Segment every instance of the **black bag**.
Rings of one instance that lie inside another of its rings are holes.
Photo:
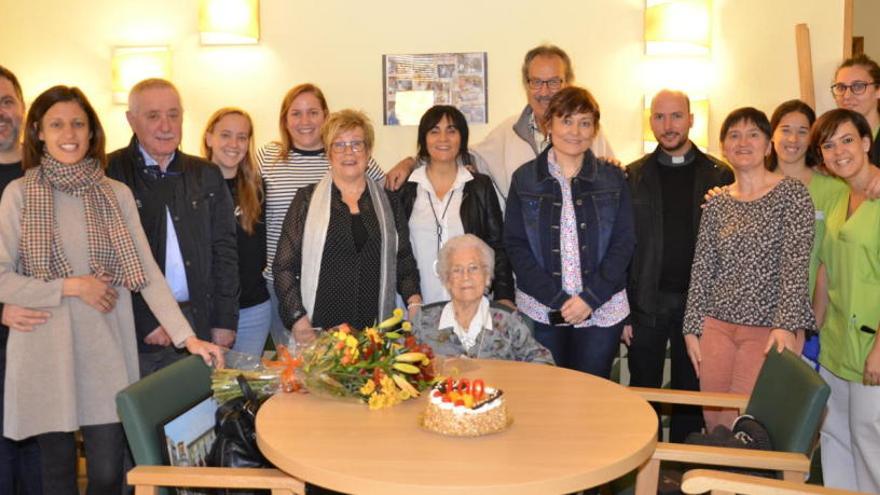
[[[732,430],[720,424],[710,433],[690,433],[684,443],[719,447],[740,448],[763,450],[774,450],[767,428],[751,415],[741,415],[734,422]],[[713,469],[772,478],[778,478],[776,472],[763,470],[751,470],[722,467],[717,467]]]
[[[217,410],[215,416],[216,421],[215,428],[216,439],[208,455],[207,464],[213,467],[243,467],[254,468],[271,467],[271,465],[260,452],[257,446],[255,424],[256,415],[261,403],[242,374],[236,378],[242,390],[243,396],[234,398],[221,405]]]

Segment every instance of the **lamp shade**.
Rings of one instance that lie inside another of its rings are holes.
[[[710,0],[646,0],[645,17],[645,29],[646,55],[708,55],[710,43]]]
[[[111,65],[113,102],[119,104],[126,103],[130,89],[139,81],[150,78],[157,78],[170,79],[171,73],[171,57],[169,48],[165,46],[148,46],[144,47],[114,47]]]
[[[199,0],[199,22],[200,40],[203,45],[233,45],[254,44],[258,43],[260,35],[259,10],[259,0]]]

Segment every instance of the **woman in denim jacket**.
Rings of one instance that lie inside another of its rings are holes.
[[[635,245],[631,200],[623,172],[614,165],[596,158],[589,149],[599,127],[600,109],[592,95],[584,88],[570,87],[559,92],[553,97],[545,114],[551,146],[535,159],[522,166],[514,173],[506,209],[504,241],[517,281],[516,305],[533,322],[536,339],[551,351],[558,365],[608,378],[616,351],[623,323],[629,312],[625,289],[627,268]]]

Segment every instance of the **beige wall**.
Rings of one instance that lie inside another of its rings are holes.
[[[853,36],[860,36],[864,37],[864,50],[866,54],[875,60],[880,60],[880,0],[854,0]]]
[[[2,63],[20,75],[28,101],[54,83],[81,85],[96,107],[108,131],[110,149],[125,145],[130,135],[122,107],[111,104],[109,56],[113,45],[168,44],[173,52],[173,78],[181,90],[186,108],[184,150],[198,153],[198,138],[207,116],[219,106],[236,105],[248,109],[256,119],[257,144],[276,138],[277,107],[285,90],[298,82],[313,81],[324,89],[332,108],[359,107],[381,121],[382,97],[381,54],[457,51],[488,51],[490,124],[473,126],[472,135],[478,141],[497,122],[523,107],[525,99],[519,80],[519,66],[525,50],[541,42],[554,42],[571,53],[579,81],[591,88],[602,106],[602,124],[620,158],[626,162],[640,155],[643,0],[558,0],[552,3],[529,0],[447,0],[443,2],[314,0],[262,0],[262,43],[249,47],[200,47],[197,41],[197,0],[31,0],[25,1],[3,0]],[[726,111],[749,103],[769,111],[781,100],[798,96],[793,24],[800,22],[810,23],[819,110],[829,109],[833,101],[824,89],[842,52],[842,0],[715,0],[710,94],[712,109],[710,133],[713,150],[718,146],[714,137]],[[377,126],[376,158],[386,168],[414,150],[415,128]]]

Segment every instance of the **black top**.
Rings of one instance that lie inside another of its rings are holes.
[[[359,329],[387,315],[379,315],[379,280],[381,261],[381,231],[370,194],[366,189],[358,202],[361,220],[369,236],[361,250],[357,252],[351,223],[353,217],[335,185],[331,185],[331,209],[323,252],[313,314],[309,315],[313,326],[327,328],[346,322]],[[273,264],[274,285],[279,301],[279,312],[285,327],[289,328],[305,314],[301,292],[302,250],[306,217],[316,184],[312,184],[300,189],[292,202],[285,219]],[[390,202],[397,232],[396,275],[397,291],[405,301],[419,292],[420,282],[417,268],[410,244],[407,224],[397,203],[393,198]]]
[[[15,163],[5,164],[0,164],[0,196],[7,186],[14,180],[24,175],[20,161]],[[8,337],[8,327],[4,325],[0,324],[0,374],[5,370],[5,350]],[[0,395],[2,395],[2,384],[3,376],[0,376]],[[0,303],[0,313],[2,313],[3,305],[4,304]],[[0,411],[0,418],[2,418],[2,411]]]
[[[266,241],[265,208],[261,200],[261,212],[258,222],[254,225],[252,234],[248,234],[242,227],[240,223],[241,211],[239,205],[237,185],[237,177],[225,180],[235,205],[235,210],[240,282],[241,290],[239,297],[239,305],[240,309],[248,308],[267,301],[269,297],[265,279],[262,274],[266,264]]]
[[[661,270],[658,289],[665,292],[687,293],[693,256],[696,236],[693,223],[689,221],[692,215],[692,193],[694,185],[695,167],[693,159],[688,163],[677,165],[662,164],[658,167],[662,206],[662,220],[664,229]]]
[[[132,190],[143,229],[155,260],[164,274],[167,231],[167,219],[170,214],[185,267],[193,329],[198,337],[210,341],[212,328],[236,329],[238,325],[239,291],[238,258],[233,202],[218,166],[203,159],[177,151],[164,173],[147,166],[134,136],[129,145],[108,155],[107,176],[124,183]],[[139,353],[156,352],[165,348],[144,343],[142,339],[160,325],[140,293],[132,293],[132,302]]]

